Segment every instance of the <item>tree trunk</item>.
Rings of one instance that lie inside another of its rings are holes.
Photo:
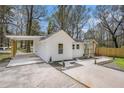
[[[63,6],[62,4],[61,9],[62,14],[60,15],[61,19],[60,17],[61,21],[61,30],[64,30],[64,4]]]
[[[20,48],[23,48],[23,41],[21,39],[20,44]]]
[[[21,39],[20,44],[20,48],[23,48],[23,41]],[[23,29],[22,24],[21,23],[21,36],[23,31],[22,29]]]
[[[3,45],[4,41],[3,43],[4,39],[4,34],[3,30],[4,32],[4,28],[3,24],[1,24],[1,28],[0,31],[1,29],[0,34],[0,47],[3,47],[4,43]]]
[[[7,39],[7,46],[9,49],[10,45],[10,41],[11,40]]]
[[[79,39],[79,35],[78,26],[78,24],[76,28],[78,29],[76,29],[77,31],[76,30],[77,35],[76,38]]]
[[[30,8],[28,18],[29,18],[27,24],[28,22],[27,27],[28,27],[27,32],[28,30],[27,34],[30,35],[31,33],[32,22],[33,10],[33,5],[31,5]],[[27,50],[27,52],[30,52],[31,51],[30,46],[30,41],[27,41],[27,46],[26,44]]]
[[[114,37],[113,35],[113,41],[115,45],[116,48],[118,48],[117,37]]]
[[[31,52],[30,47],[30,41],[28,40],[26,45],[27,49],[27,52]]]

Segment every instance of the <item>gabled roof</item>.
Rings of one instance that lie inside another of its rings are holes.
[[[49,38],[54,35],[59,33],[62,32],[66,33],[73,41],[75,41],[72,37],[68,35],[65,31],[61,30],[53,33],[40,38],[40,40],[45,40]]]
[[[45,40],[54,35],[55,34],[60,33],[58,32],[63,32],[67,34],[73,41],[74,39],[68,35],[65,31],[61,30],[56,32],[55,32],[51,34],[42,36],[22,36],[10,35],[6,35],[6,37],[14,40],[33,40],[37,39],[41,40]]]
[[[46,35],[45,36],[40,38],[40,40],[45,40],[46,39],[59,32],[58,30],[57,32],[53,32],[53,33]]]
[[[70,36],[64,31],[62,30],[58,31],[53,33],[40,38],[40,40],[44,40],[54,35],[55,34],[60,33],[58,32],[62,31],[67,34],[73,41],[78,42],[83,42],[83,40],[79,39],[75,39]]]
[[[14,40],[34,40],[38,39],[41,40],[45,40],[49,38],[55,34],[60,33],[58,32],[63,32],[67,34],[73,41],[78,42],[87,42],[87,40],[90,41],[92,41],[96,43],[97,45],[97,42],[93,39],[82,40],[80,39],[74,39],[65,32],[66,31],[61,30],[56,32],[55,32],[51,34],[43,36],[18,36],[10,35],[6,35],[6,37]]]

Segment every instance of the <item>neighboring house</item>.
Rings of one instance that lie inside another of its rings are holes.
[[[84,56],[85,47],[84,46],[84,42],[82,41],[72,39],[67,33],[62,30],[60,31],[59,31],[53,34],[46,36],[40,36],[42,37],[38,36],[39,37],[35,36],[19,36],[21,37],[17,36],[7,36],[7,37],[12,39],[15,40],[33,40],[33,53],[34,53],[38,56],[40,57],[47,62],[52,61],[68,60],[71,59]]]

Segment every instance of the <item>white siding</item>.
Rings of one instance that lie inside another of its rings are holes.
[[[46,43],[41,41],[35,41],[35,54],[43,59],[43,60],[48,61],[47,58],[48,60],[48,53]]]
[[[51,56],[52,60],[52,61],[56,61],[63,60],[72,59],[72,44],[73,40],[65,33],[62,32],[62,33],[55,34],[54,36],[49,39],[51,40],[48,40],[47,45],[49,53],[48,60]],[[63,44],[63,54],[58,54],[58,44]]]
[[[73,49],[73,58],[80,57],[82,57],[84,53],[84,48],[83,43],[78,42],[80,43],[76,42],[72,44],[76,45],[75,46],[75,49]],[[79,44],[79,49],[77,49],[77,44]]]
[[[84,51],[83,46],[83,44],[82,43],[78,43],[76,42],[64,32],[62,31],[60,32],[59,32],[53,35],[47,39],[46,39],[42,41],[35,41],[34,45],[35,49],[36,56],[37,55],[41,57],[41,58],[47,62],[49,62],[51,56],[52,60],[53,61],[66,60],[71,59],[75,57],[79,57],[83,56]],[[58,44],[63,44],[63,54],[59,54],[58,51]],[[80,45],[80,49],[76,50],[78,49],[73,50],[72,47],[73,42],[75,42],[75,44],[79,44]]]

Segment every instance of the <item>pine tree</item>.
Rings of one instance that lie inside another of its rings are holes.
[[[51,34],[53,29],[52,30],[52,25],[51,21],[49,21],[48,28],[48,34]]]

